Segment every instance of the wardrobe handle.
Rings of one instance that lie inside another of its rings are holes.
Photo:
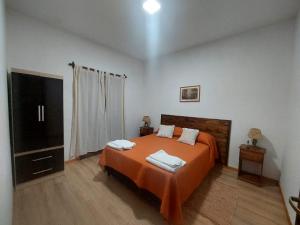
[[[45,121],[44,118],[44,106],[42,105],[41,109],[42,107],[42,119],[40,119],[44,122]]]
[[[42,158],[33,159],[32,162],[35,162],[43,160],[52,158],[54,156],[49,155],[51,156],[42,157]]]
[[[294,197],[290,197],[289,200],[289,202],[292,208],[293,208],[297,215],[300,215],[300,208],[297,207],[295,203],[300,203],[300,198]]]
[[[53,170],[53,168],[48,168],[50,169],[41,170],[41,171],[34,172],[31,174],[35,175],[47,172]]]
[[[41,112],[40,105],[38,105],[38,122],[42,121],[41,120]]]

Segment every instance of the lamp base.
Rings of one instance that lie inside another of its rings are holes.
[[[252,145],[255,146],[257,145],[257,140],[256,139],[252,139]]]

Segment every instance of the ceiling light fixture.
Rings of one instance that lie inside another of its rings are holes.
[[[152,15],[153,14],[159,11],[161,7],[160,3],[156,0],[146,0],[143,4],[143,9],[147,12]]]

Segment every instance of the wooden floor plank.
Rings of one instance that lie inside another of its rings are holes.
[[[105,175],[97,164],[98,160],[98,156],[92,157],[66,164],[65,171],[57,175],[50,176],[22,185],[18,186],[14,194],[14,225],[166,225],[166,222],[159,213],[159,206],[153,204],[143,196],[137,193],[136,190],[125,185],[114,177]],[[238,180],[236,171],[225,167],[216,167],[206,178],[207,183],[212,182],[220,182],[232,187],[236,190],[238,197],[236,206],[231,223],[233,225],[287,225],[289,224],[280,193],[279,187],[274,185],[267,185],[262,187],[258,187]],[[187,225],[216,225],[213,221],[197,212],[190,210],[184,208],[185,221]]]

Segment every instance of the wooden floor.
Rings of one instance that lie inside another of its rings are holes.
[[[159,212],[159,206],[148,199],[120,181],[112,176],[109,177],[100,170],[97,164],[98,157],[94,156],[83,160],[66,164],[65,172],[19,186],[14,195],[14,225],[143,225],[150,224],[157,225],[166,224]],[[210,178],[236,188],[238,195],[237,203],[232,218],[231,224],[236,225],[282,225],[289,224],[281,197],[279,187],[272,185],[267,185],[261,188],[236,179],[237,175],[235,171],[227,168],[216,168],[209,175]],[[193,215],[194,219],[186,224],[216,225],[201,214]]]

